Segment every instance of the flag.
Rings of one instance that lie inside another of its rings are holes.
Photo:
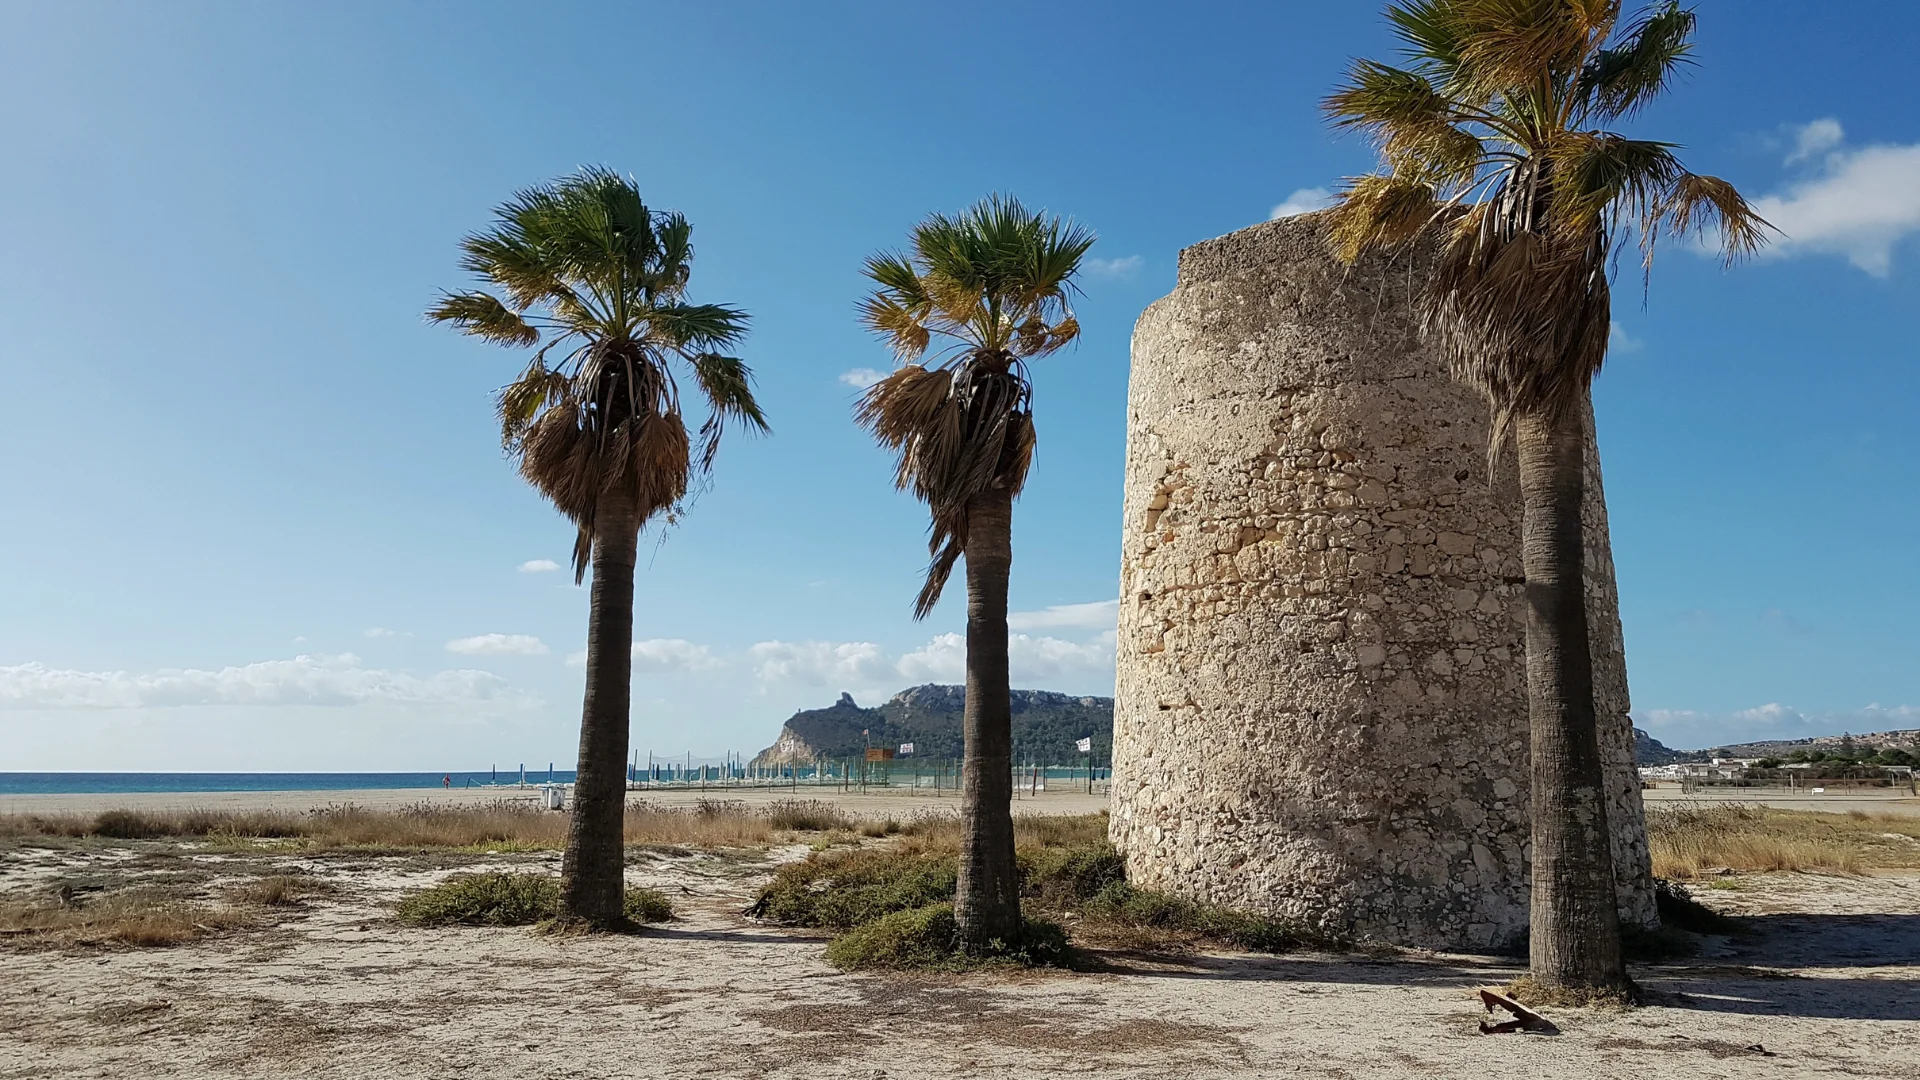
[[[1084,753],[1091,753],[1091,738],[1087,737],[1077,740],[1076,747],[1078,751]]]
[[[910,742],[900,744],[898,752],[900,756],[909,756],[913,754],[915,749],[915,744]]]

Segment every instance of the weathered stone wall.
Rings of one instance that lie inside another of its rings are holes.
[[[1137,883],[1233,907],[1305,920],[1335,932],[1424,947],[1497,949],[1526,929],[1529,821],[1519,494],[1510,453],[1489,482],[1487,409],[1477,395],[1453,382],[1418,339],[1409,301],[1422,279],[1418,259],[1342,266],[1328,255],[1316,214],[1246,229],[1184,250],[1176,290],[1146,310],[1135,330],[1130,391],[1111,833]],[[1603,719],[1623,916],[1642,924],[1654,920],[1611,559],[1596,455],[1590,457],[1587,569],[1597,694]]]

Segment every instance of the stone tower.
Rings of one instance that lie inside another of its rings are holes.
[[[1528,926],[1529,764],[1518,531],[1520,499],[1511,452],[1488,479],[1488,410],[1477,394],[1455,383],[1418,339],[1411,302],[1426,269],[1418,258],[1370,259],[1348,268],[1329,255],[1317,214],[1249,227],[1182,251],[1176,289],[1142,314],[1132,344],[1110,832],[1135,883],[1237,908],[1307,921],[1331,932],[1420,947],[1488,950],[1511,944]],[[1642,925],[1655,922],[1643,812],[1635,773],[1622,642],[1597,454],[1589,450],[1586,570],[1592,645],[1622,918]]]

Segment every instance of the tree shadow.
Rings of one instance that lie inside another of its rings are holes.
[[[1743,933],[1730,940],[1733,955],[1766,963],[1813,967],[1863,967],[1920,966],[1920,914],[1857,913],[1845,914],[1786,913],[1739,916],[1735,918]]]
[[[1758,976],[1728,976],[1726,968],[1698,968],[1636,973],[1647,996],[1645,1005],[1746,1015],[1855,1020],[1920,1021],[1920,979],[1900,978],[1805,976],[1772,973]]]

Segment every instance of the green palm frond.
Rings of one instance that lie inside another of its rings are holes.
[[[1349,182],[1327,217],[1328,241],[1345,260],[1431,235],[1438,249],[1434,283],[1423,301],[1423,320],[1459,377],[1485,391],[1494,405],[1497,435],[1520,412],[1564,410],[1578,403],[1604,359],[1610,316],[1609,265],[1616,243],[1632,234],[1650,268],[1655,240],[1662,235],[1715,234],[1729,260],[1757,251],[1770,228],[1729,183],[1686,171],[1671,143],[1631,138],[1588,124],[1634,114],[1670,85],[1673,72],[1687,61],[1695,20],[1691,11],[1665,0],[1623,26],[1620,0],[1419,0],[1391,5],[1386,13],[1413,66],[1403,69],[1361,60],[1324,106],[1335,126],[1365,131],[1379,148],[1382,171]]]
[[[549,338],[519,378],[499,392],[497,403],[504,444],[516,456],[521,473],[579,527],[575,577],[583,575],[591,553],[595,517],[603,500],[613,493],[635,500],[642,524],[685,498],[693,473],[711,468],[722,432],[732,425],[765,432],[766,420],[753,396],[751,369],[728,352],[745,337],[749,316],[737,307],[684,302],[692,261],[691,227],[682,215],[649,209],[633,181],[608,169],[596,167],[520,192],[496,209],[492,227],[462,240],[460,266],[504,293],[504,301],[484,291],[445,294],[427,317],[497,344],[527,347]],[[696,455],[683,418],[675,368],[690,372],[707,408]],[[561,346],[571,350],[549,365]]]
[[[1585,110],[1605,120],[1629,117],[1665,90],[1678,68],[1691,62],[1691,37],[1697,21],[1694,12],[1672,1],[1640,18],[1617,46],[1598,50],[1588,62],[1581,79],[1588,92]]]
[[[895,482],[929,505],[931,563],[915,605],[916,618],[929,614],[966,545],[968,500],[991,489],[1020,493],[1031,461],[1035,440],[1025,362],[1058,350],[1076,340],[1081,329],[1070,308],[1079,264],[1094,242],[1093,233],[1069,221],[1028,210],[1014,198],[994,195],[957,215],[933,214],[914,228],[907,253],[879,253],[866,260],[865,271],[876,287],[860,304],[861,321],[887,343],[904,365],[865,392],[856,408],[856,420],[897,456]],[[952,345],[933,365],[922,364],[938,338]]]
[[[539,342],[539,331],[491,294],[475,291],[464,293],[447,293],[427,314],[430,321],[451,323],[463,332],[503,345],[528,347]]]
[[[710,350],[735,345],[746,337],[748,316],[740,309],[723,305],[670,302],[655,305],[645,320],[649,338],[678,349]]]

